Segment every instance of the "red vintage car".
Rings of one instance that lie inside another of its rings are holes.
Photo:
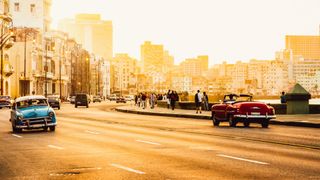
[[[238,95],[234,94],[227,94],[224,97],[223,103],[219,104],[213,105],[211,109],[212,111],[212,118],[214,126],[219,126],[220,122],[226,121],[229,122],[230,127],[235,127],[238,122],[243,122],[245,127],[249,127],[251,123],[260,123],[263,128],[268,128],[270,119],[276,118],[274,108],[262,102],[257,102],[252,100],[252,95],[242,94]]]

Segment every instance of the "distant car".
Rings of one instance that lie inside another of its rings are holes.
[[[48,101],[49,105],[53,108],[58,108],[60,111],[61,105],[61,100],[59,96],[60,95],[51,95],[49,96],[48,97]]]
[[[100,104],[102,100],[100,96],[94,96],[93,99],[93,103],[98,102],[100,102]]]
[[[11,108],[11,103],[12,105],[11,100],[10,96],[0,96],[0,109],[5,108],[3,107]]]
[[[46,131],[49,127],[51,131],[55,131],[55,128],[57,124],[56,115],[54,111],[49,105],[46,98],[43,96],[25,96],[23,97],[17,98],[14,102],[12,107],[10,120],[12,125],[12,128],[13,132],[22,132],[23,129],[35,129],[42,128]]]
[[[212,106],[211,111],[212,109],[212,118],[214,126],[219,126],[220,122],[227,121],[231,127],[235,127],[238,122],[243,122],[245,127],[249,127],[250,123],[260,123],[263,128],[268,128],[270,119],[276,118],[275,112],[274,108],[262,102],[256,102],[252,100],[252,96],[243,94],[239,95],[233,94],[228,94],[224,96],[224,100],[222,104],[217,104]]]
[[[78,93],[80,94],[76,94],[75,99],[75,108],[77,108],[79,106],[86,106],[87,108],[89,107],[90,99],[89,95],[84,93]]]
[[[126,101],[124,97],[117,97],[116,102],[117,103],[126,103]]]
[[[116,94],[112,94],[107,98],[111,101],[116,101],[118,97],[117,96]]]
[[[127,95],[124,97],[126,101],[133,101],[134,99],[134,95]]]
[[[70,102],[71,104],[75,104],[75,96],[70,96]]]

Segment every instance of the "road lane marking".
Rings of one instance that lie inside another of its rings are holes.
[[[217,156],[228,158],[238,160],[245,161],[258,164],[266,165],[270,164],[268,163],[259,161],[253,160],[242,158],[231,156],[226,155],[222,154],[217,154]]]
[[[158,146],[162,144],[154,142],[153,142],[141,140],[135,140],[138,142],[149,144],[154,145],[158,145]]]
[[[87,130],[84,132],[92,134],[99,135],[100,133],[92,131]]]
[[[202,146],[204,147],[200,146],[192,146],[188,148],[191,148],[189,149],[197,150],[201,150],[210,151],[214,151],[214,149],[210,147],[208,147]]]
[[[114,163],[110,164],[110,166],[111,166],[121,169],[131,172],[133,172],[139,174],[145,174],[147,173],[137,170],[127,167],[117,164],[112,164]]]
[[[50,148],[61,150],[65,148],[63,148],[58,146],[52,145],[48,145],[49,149]]]
[[[22,136],[14,134],[11,135],[18,138],[22,138]]]
[[[90,167],[86,168],[74,168],[71,170],[76,171],[76,170],[79,171],[92,170],[100,170],[103,168],[99,167]]]

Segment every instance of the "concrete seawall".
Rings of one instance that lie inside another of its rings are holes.
[[[195,103],[193,102],[184,101],[182,102],[176,102],[176,108],[179,109],[191,110],[195,110]],[[275,108],[276,114],[286,114],[286,110],[287,108],[286,104],[268,104],[271,106]],[[320,105],[312,104],[313,105],[309,105],[310,113],[311,114],[320,114]],[[165,101],[158,101],[158,107],[167,107],[167,102]],[[209,107],[210,107],[214,104],[219,104],[217,103],[209,103]]]

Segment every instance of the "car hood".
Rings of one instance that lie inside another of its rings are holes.
[[[34,107],[30,107],[19,109],[18,112],[23,115],[23,118],[37,118],[41,117],[48,116],[49,111],[50,107],[46,106],[32,106]]]

